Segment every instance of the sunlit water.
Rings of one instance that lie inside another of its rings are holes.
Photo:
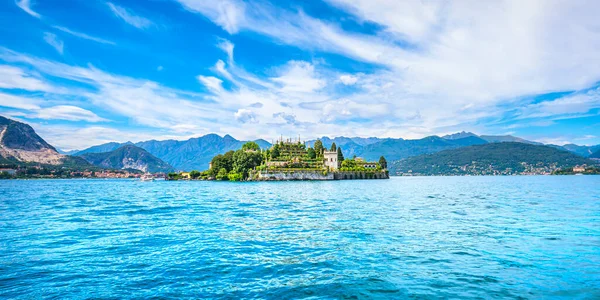
[[[600,298],[600,176],[522,177],[428,177],[362,181],[232,183],[220,182],[144,182],[125,180],[56,180],[0,181],[0,298],[145,298],[390,298]]]

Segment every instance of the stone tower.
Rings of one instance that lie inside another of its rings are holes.
[[[338,162],[337,151],[324,151],[323,156],[324,154],[324,162],[325,166],[329,167],[330,170],[338,170]]]

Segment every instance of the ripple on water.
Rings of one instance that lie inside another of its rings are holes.
[[[460,299],[525,298],[598,298],[600,283],[600,241],[598,224],[600,219],[600,177],[575,176],[571,177],[528,176],[524,177],[472,177],[400,178],[370,181],[243,183],[201,182],[157,182],[145,184],[126,180],[78,180],[0,181],[0,298],[14,299],[63,298],[339,298],[353,299],[456,298]]]

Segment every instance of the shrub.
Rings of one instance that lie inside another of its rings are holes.
[[[243,175],[240,173],[230,172],[228,175],[229,182],[230,181],[241,181],[243,179]]]
[[[225,168],[221,168],[216,176],[216,179],[219,180],[228,180],[228,173],[226,169]]]

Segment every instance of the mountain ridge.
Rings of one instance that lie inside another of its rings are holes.
[[[51,145],[38,135],[30,125],[0,116],[0,156],[2,164],[14,164],[16,165],[30,163],[35,163],[58,166],[63,164],[72,165],[85,164],[80,159],[61,154]]]
[[[335,142],[337,146],[342,148],[346,157],[358,156],[370,160],[378,160],[381,155],[390,161],[394,161],[413,156],[474,145],[495,142],[518,142],[530,144],[541,144],[520,138],[507,135],[503,136],[479,136],[473,133],[465,131],[443,137],[431,136],[420,139],[385,138],[337,137],[333,138],[325,137],[320,138],[325,148],[330,148],[331,144]],[[215,155],[224,153],[230,150],[238,150],[245,141],[238,140],[229,135],[222,136],[212,133],[203,136],[182,141],[174,140],[153,140],[137,142],[133,144],[144,149],[179,170],[207,169],[210,161]],[[120,145],[126,143],[107,143],[85,149],[75,154],[94,152],[103,147],[116,149]],[[264,140],[255,140],[261,148],[268,148],[271,144]],[[313,146],[315,140],[306,141],[308,146]],[[555,147],[565,151],[560,145]]]
[[[392,162],[391,172],[397,175],[504,175],[527,174],[549,174],[556,169],[586,164],[593,165],[593,161],[570,152],[545,145],[537,145],[515,142],[504,142],[502,143],[492,143],[469,146],[457,149],[453,149],[407,158],[403,160]]]
[[[173,170],[173,167],[141,148],[131,144],[127,144],[109,152],[93,153],[85,153],[79,156],[92,164],[99,167],[107,169],[134,169],[145,172],[157,173],[158,172],[169,172]]]

